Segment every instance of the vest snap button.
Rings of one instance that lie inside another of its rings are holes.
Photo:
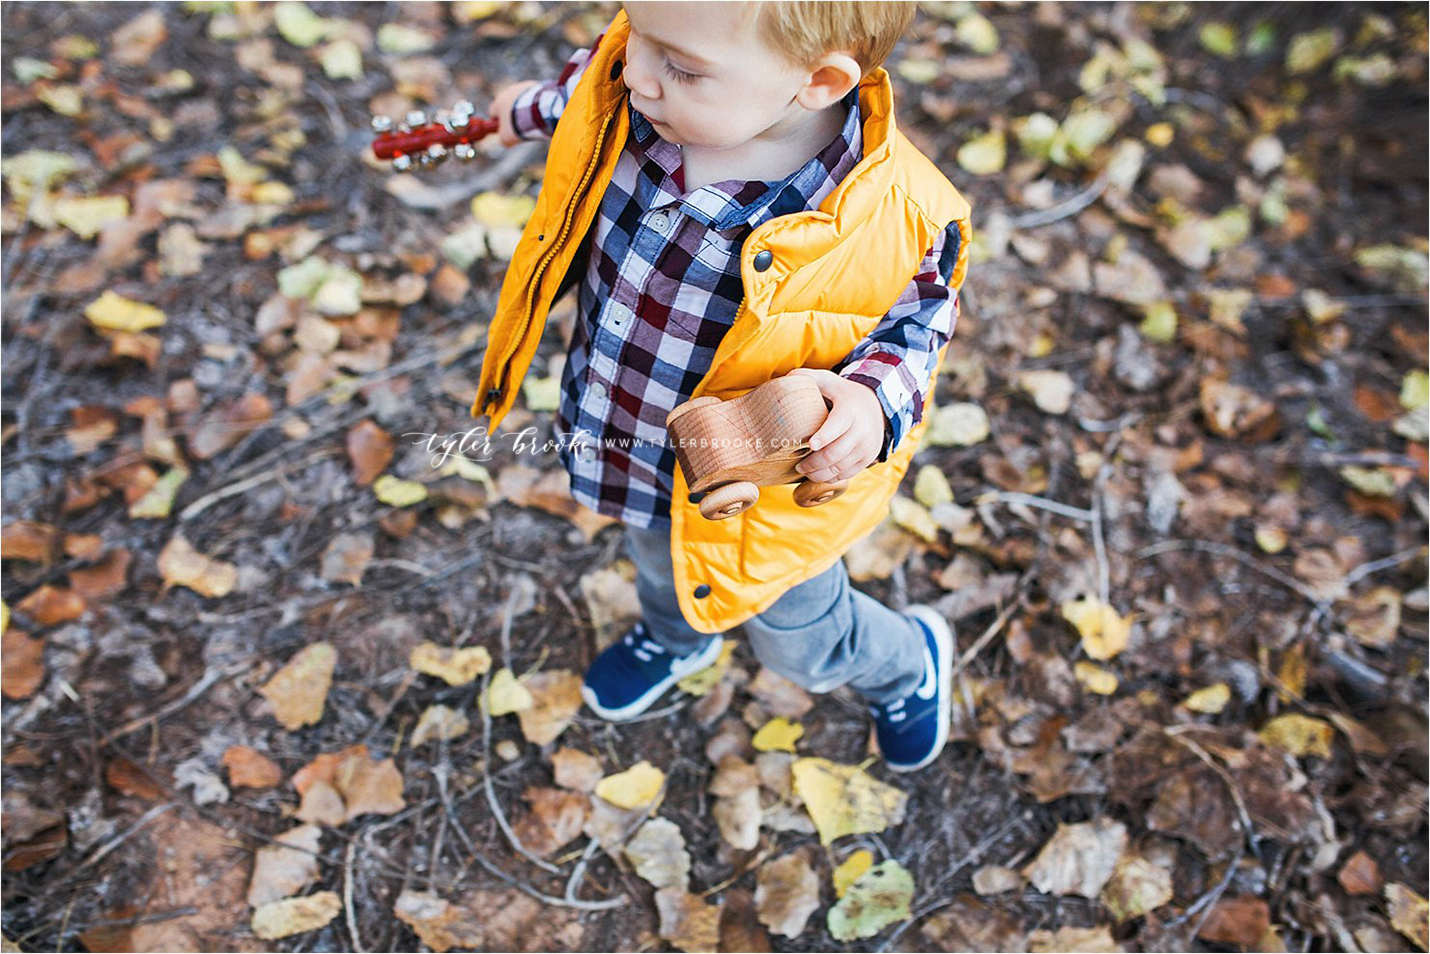
[[[773,259],[772,253],[767,249],[759,251],[754,257],[753,262],[754,268],[758,271],[762,272],[768,269],[772,263]]]
[[[694,596],[697,598],[704,598],[710,593],[710,587],[705,584],[700,584],[694,591]]]
[[[623,64],[620,60],[616,60],[611,67],[610,78],[614,80],[620,76],[623,68]]]

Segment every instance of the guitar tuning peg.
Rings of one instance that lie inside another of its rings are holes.
[[[427,164],[434,165],[440,164],[448,158],[448,150],[442,145],[438,143],[431,144],[424,154],[427,160]]]
[[[427,114],[421,110],[414,110],[408,112],[405,117],[405,123],[411,127],[416,127],[426,125],[428,121]]]
[[[476,158],[477,153],[475,148],[471,144],[465,143],[458,143],[453,150],[453,154],[459,159],[465,161],[470,161]]]
[[[410,170],[413,164],[412,156],[405,154],[393,157],[392,166],[395,171],[404,172]]]
[[[452,106],[453,113],[472,115],[476,112],[474,105],[468,100],[463,99]]]
[[[377,133],[386,133],[391,131],[393,127],[392,118],[385,116],[372,116],[370,121],[372,130]]]

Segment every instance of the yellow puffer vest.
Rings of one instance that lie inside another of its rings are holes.
[[[728,400],[797,367],[831,369],[874,329],[913,276],[937,233],[951,220],[959,220],[962,239],[951,286],[963,284],[971,235],[968,203],[941,172],[895,128],[889,75],[878,67],[859,83],[864,157],[817,209],[773,218],[754,229],[744,244],[740,262],[745,298],[693,397],[709,394]],[[927,425],[927,415],[905,435],[890,458],[855,475],[843,495],[819,507],[803,508],[793,503],[793,485],[762,487],[759,501],[742,515],[713,522],[701,517],[677,465],[671,511],[671,554],[680,608],[689,625],[703,633],[722,633],[770,607],[788,589],[823,572],[883,520]],[[493,432],[511,409],[545,327],[548,310],[595,216],[629,132],[625,85],[620,79],[629,27],[624,10],[615,17],[566,106],[551,141],[543,185],[505,277],[489,333],[473,417],[487,414]]]

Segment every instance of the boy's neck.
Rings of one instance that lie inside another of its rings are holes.
[[[846,108],[842,100],[815,112],[798,108],[746,142],[726,149],[708,149],[692,146],[681,146],[685,169],[686,191],[693,191],[709,183],[731,178],[750,180],[778,181],[798,170],[841,132],[846,116]]]

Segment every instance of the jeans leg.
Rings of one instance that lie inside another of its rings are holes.
[[[790,589],[768,609],[743,624],[753,652],[763,665],[813,692],[822,693],[846,684],[872,702],[882,703],[905,697],[919,687],[924,675],[924,639],[913,621],[851,586],[842,558],[824,572]]]
[[[654,640],[674,655],[683,656],[699,651],[707,645],[712,635],[697,631],[688,624],[679,608],[670,555],[669,527],[639,528],[625,525],[626,549],[637,570],[636,585],[646,629]]]

